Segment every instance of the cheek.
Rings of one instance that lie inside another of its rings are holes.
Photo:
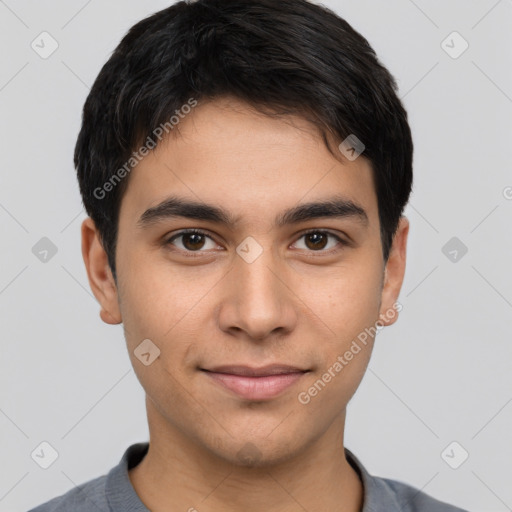
[[[212,307],[211,298],[208,293],[219,277],[211,275],[191,280],[190,269],[184,271],[176,267],[172,268],[164,258],[153,259],[147,256],[143,258],[132,258],[124,268],[120,268],[119,275],[122,316],[127,346],[132,363],[139,379],[150,395],[157,392],[156,386],[151,392],[152,382],[158,383],[157,376],[173,388],[178,385],[174,379],[186,379],[190,376],[184,374],[195,367],[194,353],[196,358],[201,340],[207,339],[205,332],[211,332],[209,311]],[[138,346],[148,338],[157,348],[158,360],[146,368],[137,357]],[[147,370],[153,368],[153,373]]]
[[[335,333],[319,339],[317,350],[321,355],[322,362],[316,370],[308,379],[300,390],[297,399],[302,406],[307,407],[308,412],[331,420],[344,409],[356,391],[364,376],[372,353],[376,330],[376,320],[378,313],[378,300],[373,293],[359,293],[356,301],[335,302],[329,302],[330,318],[325,317],[324,321],[329,323],[329,329]],[[329,311],[325,305],[323,311]]]
[[[199,323],[200,308],[193,307],[199,300],[195,293],[181,287],[172,276],[163,276],[148,264],[146,269],[131,267],[133,273],[124,282],[122,312],[126,343],[132,365],[139,382],[155,406],[171,423],[186,407],[193,416],[193,411],[183,385],[188,379],[191,366],[187,361],[198,337],[194,335],[193,327]]]
[[[209,280],[192,275],[190,270],[171,264],[159,250],[153,252],[143,251],[138,252],[132,249],[123,263],[119,267],[119,276],[122,283],[121,298],[121,307],[123,318],[123,323],[128,327],[128,331],[139,336],[157,339],[164,341],[172,334],[183,320],[187,321],[189,313],[193,312],[195,305],[199,303],[210,287]]]
[[[379,315],[381,279],[379,261],[362,256],[357,263],[352,262],[341,265],[329,276],[313,279],[306,279],[301,293],[306,297],[312,311],[318,316],[317,323],[329,327],[320,329],[324,335],[319,338],[317,347],[322,359],[322,364],[300,391],[304,393],[301,403],[320,414],[331,414],[346,405],[355,392],[363,377],[371,355]]]
[[[301,289],[297,294],[318,318],[326,327],[326,336],[337,342],[347,341],[358,334],[367,327],[374,325],[378,318],[381,298],[381,278],[379,261],[373,261],[372,255],[358,254],[357,261],[347,259],[329,271],[313,269],[302,273],[302,278],[294,284]]]

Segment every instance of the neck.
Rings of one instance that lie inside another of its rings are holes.
[[[250,467],[233,463],[214,454],[179,430],[173,428],[158,413],[147,399],[150,440],[148,452],[142,461],[129,471],[129,477],[135,490],[146,507],[153,512],[169,511],[169,503],[174,509],[195,512],[260,512],[290,512],[322,510],[328,512],[361,512],[363,500],[363,487],[358,475],[346,459],[343,447],[343,437],[345,414],[335,420],[324,434],[302,450],[284,461]]]

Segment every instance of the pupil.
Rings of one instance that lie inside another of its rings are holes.
[[[326,238],[327,238],[324,234],[318,233],[312,233],[308,235],[307,239],[308,241],[313,240],[313,247],[311,248],[324,248],[326,244]],[[322,241],[324,242],[322,245]]]
[[[184,237],[184,244],[187,248],[192,249],[197,249],[201,248],[203,244],[200,242],[203,242],[202,237],[203,239],[203,235],[195,233],[191,233],[193,234],[185,234]],[[193,241],[191,243],[187,243],[188,240],[189,242],[192,238]]]

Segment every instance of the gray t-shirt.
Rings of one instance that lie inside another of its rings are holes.
[[[29,511],[30,512],[149,512],[136,493],[129,478],[128,471],[139,463],[148,452],[149,442],[134,444],[128,447],[119,464],[111,469],[108,474],[93,479],[72,489],[62,496],[53,499]],[[437,500],[411,486],[401,482],[384,478],[371,476],[351,451],[345,448],[346,458],[358,473],[363,484],[364,492],[364,500],[362,512],[469,512]]]

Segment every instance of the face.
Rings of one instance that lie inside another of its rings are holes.
[[[83,252],[92,288],[102,307],[102,320],[111,323],[123,322],[130,358],[138,378],[147,395],[151,416],[168,433],[177,432],[205,451],[235,464],[248,457],[264,463],[288,459],[315,442],[334,424],[343,424],[346,405],[359,385],[370,358],[376,324],[389,325],[398,318],[394,306],[403,280],[408,222],[403,217],[386,268],[383,261],[376,196],[370,163],[362,155],[353,161],[332,157],[316,130],[300,117],[270,118],[233,99],[221,99],[199,105],[179,123],[179,135],[168,138],[134,168],[121,207],[116,255],[117,287],[113,281],[91,220],[83,222]],[[252,370],[261,376],[239,376]]]

